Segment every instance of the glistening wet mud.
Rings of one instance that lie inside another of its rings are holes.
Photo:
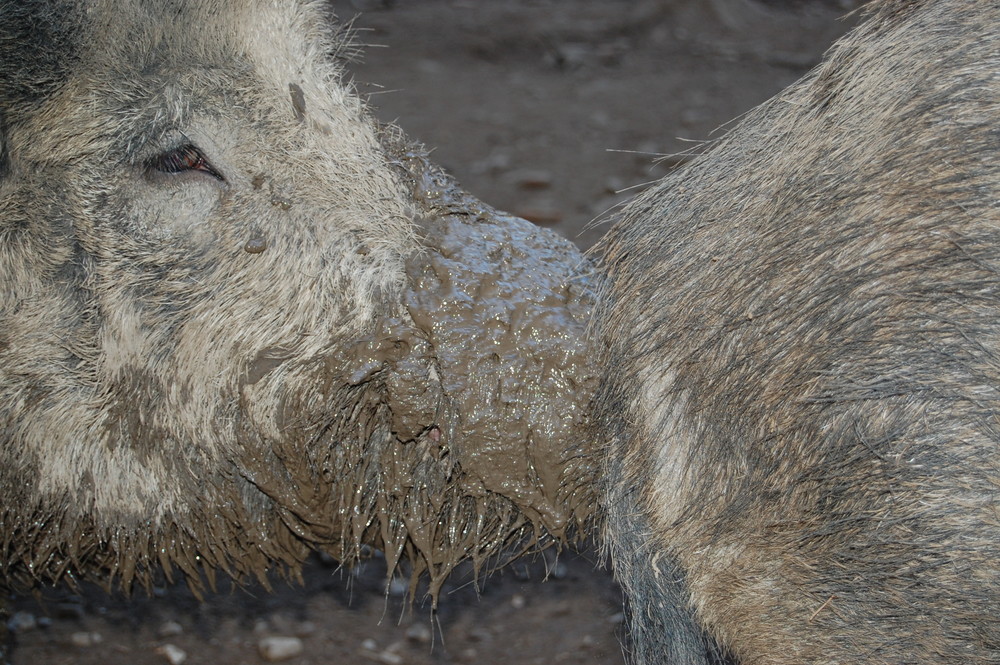
[[[410,287],[404,300],[410,317],[431,342],[452,416],[439,424],[443,441],[462,462],[470,493],[493,492],[507,497],[550,533],[562,537],[585,524],[593,512],[594,451],[586,429],[588,400],[596,387],[586,329],[593,303],[591,266],[571,243],[554,233],[488,207],[460,190],[448,176],[427,163],[424,157],[411,153],[406,160],[415,166],[415,197],[435,214],[423,218],[425,250],[409,264]]]
[[[431,594],[435,595],[448,572],[467,556],[477,568],[495,564],[528,547],[568,541],[585,534],[595,512],[596,451],[588,432],[587,408],[596,384],[586,332],[593,301],[591,266],[571,243],[547,230],[490,208],[470,195],[417,149],[387,130],[385,141],[411,188],[423,245],[409,260],[403,313],[384,319],[383,328],[356,354],[362,376],[383,376],[391,429],[397,442],[393,454],[379,463],[380,520],[406,528],[393,534],[384,529],[376,545],[384,548],[391,565],[404,550],[419,572],[429,572]]]

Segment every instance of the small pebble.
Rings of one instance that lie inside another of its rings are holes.
[[[160,638],[165,638],[179,635],[183,633],[183,627],[178,622],[170,620],[163,623],[158,629],[157,633]]]
[[[275,662],[289,659],[302,653],[304,648],[302,640],[296,637],[267,637],[262,639],[258,643],[258,649],[262,657],[269,662]]]
[[[425,623],[419,622],[413,624],[407,629],[405,634],[407,639],[414,643],[425,644],[429,643],[432,638],[432,633],[430,627]]]
[[[10,631],[14,633],[24,633],[38,628],[38,622],[33,614],[21,611],[14,614],[8,621],[7,626]]]
[[[102,642],[102,637],[100,633],[94,632],[81,631],[75,632],[70,636],[70,642],[73,646],[80,647],[88,647],[96,645]]]
[[[400,665],[403,661],[403,657],[399,654],[393,651],[385,650],[378,654],[377,658],[379,662],[385,663],[387,665]]]
[[[181,665],[187,660],[187,653],[175,645],[167,643],[160,647],[156,651],[157,653],[163,655],[170,664],[171,665]]]
[[[369,651],[377,651],[377,644],[375,640],[369,638],[364,640],[361,644],[361,649]]]
[[[515,594],[511,597],[510,602],[511,606],[516,609],[523,609],[526,605],[526,600],[524,596],[520,594]]]

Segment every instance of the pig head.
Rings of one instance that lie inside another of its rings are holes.
[[[350,562],[367,543],[384,549],[391,566],[404,556],[429,575],[433,592],[454,563],[470,557],[479,565],[531,543],[580,534],[593,510],[594,463],[583,430],[594,381],[583,333],[590,306],[589,267],[567,241],[479,204],[394,129],[376,125],[346,79],[341,58],[352,47],[318,2],[92,1],[0,4],[0,534],[0,583],[13,584],[70,577],[148,585],[152,571],[181,569],[196,587],[216,574],[262,575],[275,564],[293,569],[315,547]]]

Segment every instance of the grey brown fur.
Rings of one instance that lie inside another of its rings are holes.
[[[591,307],[586,264],[567,242],[492,210],[466,195],[393,129],[378,127],[351,88],[337,54],[351,48],[321,2],[182,0],[0,2],[0,114],[3,148],[0,207],[0,586],[70,578],[147,585],[154,570],[182,570],[196,587],[221,572],[240,577],[296,565],[315,547],[350,562],[367,542],[384,549],[391,565],[404,556],[430,575],[433,593],[454,563],[468,557],[482,565],[515,548],[579,533],[593,509],[594,465],[579,438],[594,378],[581,337]],[[452,330],[473,321],[490,329],[471,345]]]
[[[598,400],[611,447],[605,491],[609,512],[605,535],[627,593],[642,602],[667,587],[686,599],[701,625],[743,663],[1000,663],[1000,427],[1000,164],[997,153],[1000,106],[1000,4],[966,0],[891,0],[871,4],[866,22],[835,46],[813,73],[757,109],[689,166],[662,181],[631,204],[602,245],[608,286],[597,318],[607,350],[605,383]],[[665,662],[670,636],[657,632],[657,604],[640,602],[634,611],[638,663]]]
[[[196,586],[218,573],[260,576],[319,547],[349,561],[369,542],[431,574],[432,591],[462,557],[482,563],[521,545],[580,532],[592,518],[597,448],[582,435],[595,379],[581,335],[591,304],[585,264],[564,242],[472,200],[396,133],[373,123],[332,55],[349,47],[317,2],[41,1],[0,3],[0,585],[85,577],[144,585],[155,569],[181,569]],[[883,0],[814,73],[761,108],[693,164],[637,199],[602,247],[609,283],[597,322],[607,349],[600,407],[610,446],[606,466],[607,542],[631,602],[637,662],[701,663],[720,644],[748,664],[998,662],[998,336],[997,135],[1000,7],[989,2]]]

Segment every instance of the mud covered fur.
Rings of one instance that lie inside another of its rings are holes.
[[[610,513],[605,531],[614,559],[631,562],[617,573],[631,596],[648,596],[675,562],[686,579],[690,606],[701,624],[745,663],[1000,663],[1000,456],[1000,334],[1000,163],[996,157],[1000,108],[1000,5],[992,1],[901,1],[873,2],[867,21],[829,51],[823,63],[802,80],[746,116],[726,137],[633,202],[601,247],[609,283],[598,318],[607,347],[601,416],[612,445],[606,493]],[[647,643],[636,662],[661,662],[670,637],[660,634],[660,644]],[[652,621],[639,611],[635,629],[648,638]]]
[[[125,586],[148,585],[155,570],[182,571],[196,588],[222,574],[264,577],[275,566],[292,572],[311,549],[321,548],[349,563],[366,543],[382,548],[393,565],[405,556],[430,577],[433,594],[454,563],[470,556],[480,565],[531,544],[573,537],[591,519],[595,468],[579,435],[595,380],[581,335],[591,307],[588,266],[566,241],[477,203],[394,130],[375,126],[335,56],[349,46],[321,2],[56,1],[0,2],[0,127],[3,139],[0,216],[0,585],[87,577]],[[457,325],[486,325],[491,333],[463,336]]]

